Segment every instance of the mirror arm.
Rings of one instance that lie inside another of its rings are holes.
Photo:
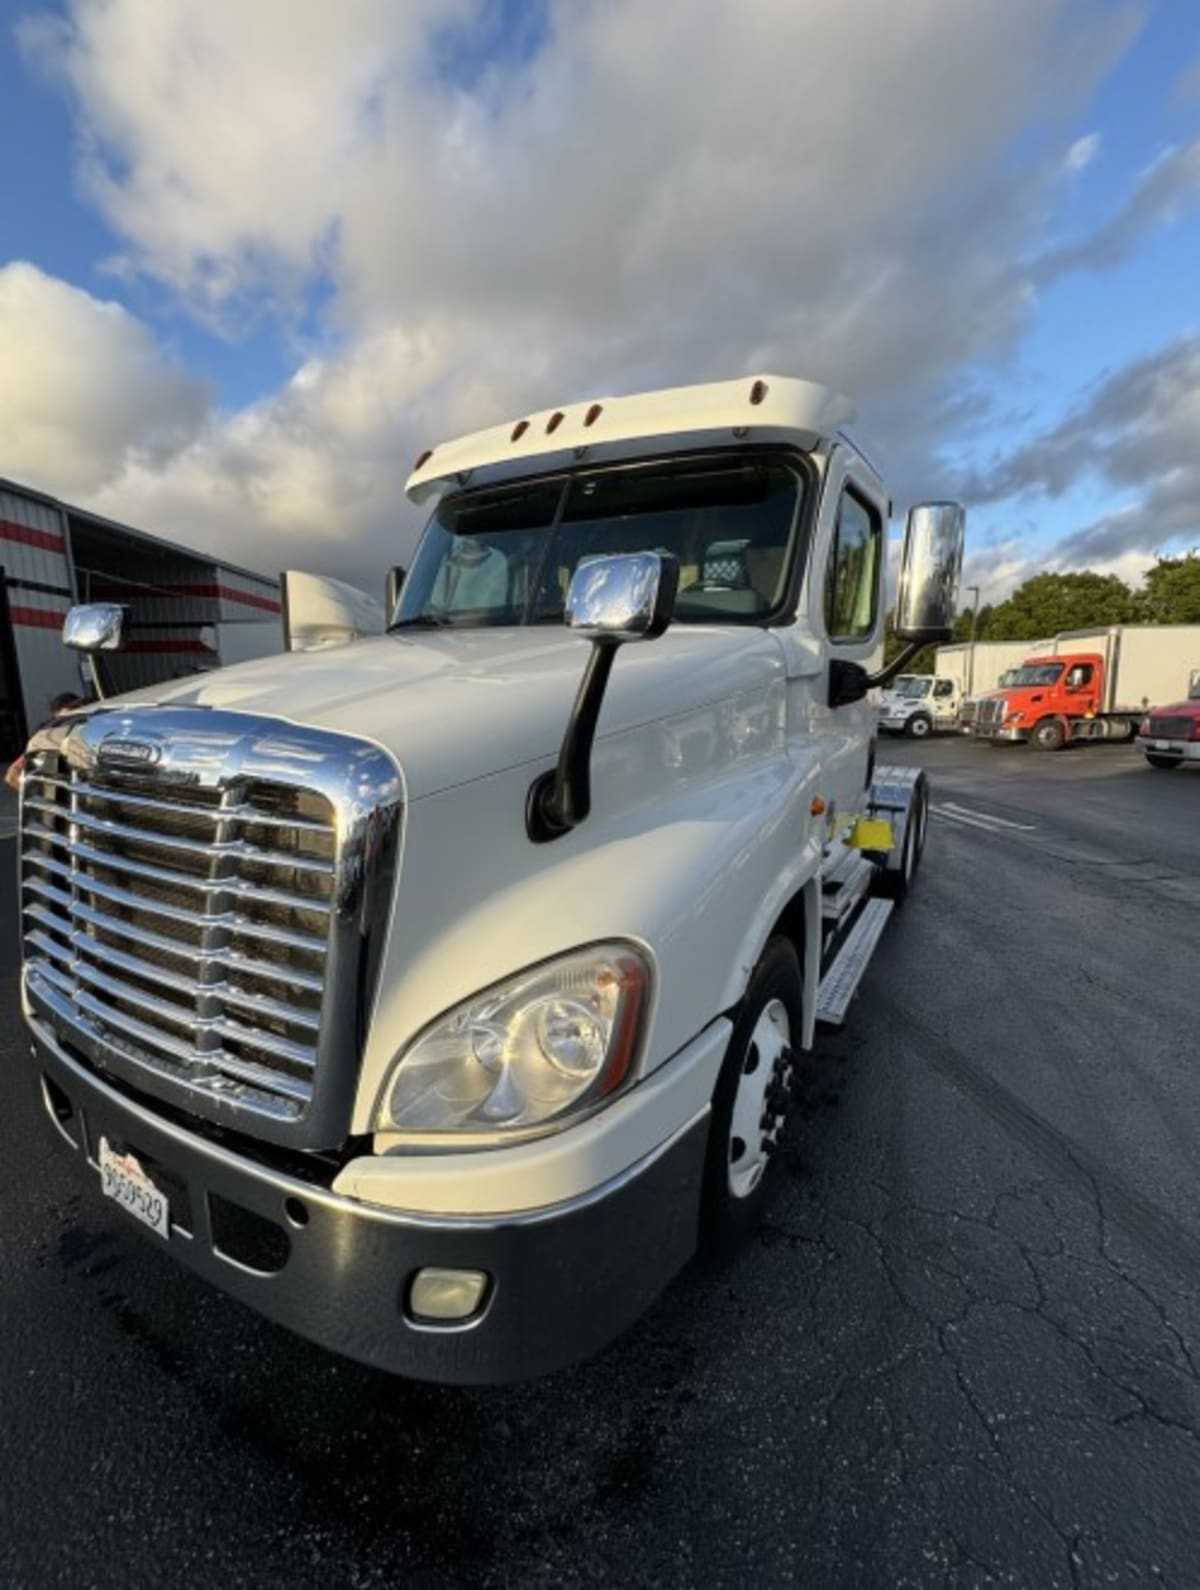
[[[591,805],[590,763],[599,716],[620,639],[615,636],[598,636],[593,639],[589,659],[575,698],[556,768],[539,776],[530,787],[526,804],[526,829],[533,843],[544,843],[562,836],[587,819]]]
[[[113,692],[108,688],[100,662],[99,657],[95,652],[85,654],[93,687],[97,700],[103,700],[110,696]]]
[[[867,688],[879,688],[887,685],[902,672],[905,667],[928,642],[921,640],[909,641],[892,661],[876,673],[867,675]]]

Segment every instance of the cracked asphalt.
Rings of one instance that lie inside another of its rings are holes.
[[[888,933],[843,1030],[820,1040],[786,1146],[775,1204],[763,1235],[725,1272],[686,1274],[638,1326],[599,1360],[541,1383],[483,1392],[412,1386],[334,1359],[253,1316],[171,1263],[105,1207],[36,1121],[17,1015],[10,865],[0,906],[0,971],[5,981],[0,1072],[0,1582],[6,1586],[495,1585],[1131,1586],[1200,1584],[1200,1065],[1200,772],[1151,773],[1128,748],[1097,747],[1055,756],[944,741],[883,748],[882,759],[922,761],[933,778],[935,813],[919,888]]]

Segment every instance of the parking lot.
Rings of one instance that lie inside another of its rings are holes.
[[[1131,748],[1100,746],[1053,756],[948,740],[883,747],[881,755],[929,767],[934,815],[920,886],[893,925],[841,1033],[822,1038],[807,1075],[770,1226],[727,1272],[685,1274],[638,1327],[597,1361],[539,1384],[470,1392],[404,1384],[329,1357],[214,1293],[129,1228],[52,1145],[34,1110],[19,1023],[11,836],[0,907],[3,1008],[0,1131],[0,1237],[4,1346],[0,1367],[0,1579],[6,1585],[736,1584],[887,1585],[1195,1585],[1200,1561],[1200,1094],[1197,947],[1200,942],[1200,772],[1152,773]]]

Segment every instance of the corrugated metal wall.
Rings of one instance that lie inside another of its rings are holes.
[[[231,567],[4,482],[0,482],[0,558],[12,634],[0,633],[0,751],[16,750],[22,738],[48,716],[50,698],[63,691],[83,689],[80,659],[61,645],[62,620],[71,601],[114,600],[130,606],[126,648],[103,661],[112,690],[125,691],[221,665],[220,636],[239,626],[261,630],[280,618],[279,582]],[[248,649],[235,643],[230,650],[240,657]],[[260,639],[249,650],[261,651]]]
[[[73,598],[63,516],[57,505],[0,486],[0,563],[3,567],[26,730],[30,731],[48,716],[50,698],[63,691],[82,689],[78,659],[61,646],[62,619]]]
[[[173,556],[156,555],[139,560],[137,539],[128,540],[127,576],[116,575],[107,569],[76,567],[81,600],[113,600],[129,606],[126,642],[121,652],[106,659],[114,690],[127,691],[220,665],[213,632],[219,603],[205,592],[211,581],[211,565],[185,555]]]

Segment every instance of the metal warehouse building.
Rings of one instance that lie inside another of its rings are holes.
[[[281,649],[279,581],[222,562],[66,504],[37,491],[0,479],[0,758],[17,754],[34,728],[48,716],[50,698],[62,691],[81,689],[80,659],[61,645],[61,627],[67,608],[75,601],[108,600],[130,607],[126,649],[110,658],[113,687],[122,691]]]

